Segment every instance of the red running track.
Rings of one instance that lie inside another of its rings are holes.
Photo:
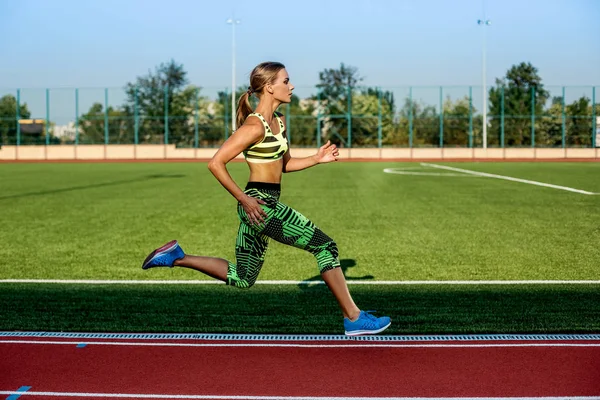
[[[227,398],[234,395],[240,398],[333,397],[337,398],[476,397],[551,397],[600,396],[600,341],[548,341],[406,342],[350,341],[296,342],[177,340],[122,340],[100,339],[86,340],[30,338],[0,338],[0,398],[42,399],[99,397],[158,398],[185,396],[179,398]],[[31,387],[16,396],[13,392],[25,386]]]

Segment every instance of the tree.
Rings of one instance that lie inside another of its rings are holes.
[[[193,124],[193,115],[198,88],[186,86],[188,82],[183,65],[172,60],[167,63],[161,63],[154,72],[149,71],[146,76],[138,77],[134,83],[127,83],[125,88],[127,99],[123,109],[124,113],[129,116],[136,116],[136,104],[140,123],[139,127],[142,140],[147,142],[164,143],[166,131],[168,142],[185,146],[192,144],[194,139]],[[164,115],[168,115],[166,121]]]
[[[216,100],[212,101],[205,97],[199,97],[198,107],[199,113],[199,132],[200,130],[199,146],[204,147],[216,147],[221,145],[227,137],[231,135],[231,94],[226,91],[218,91]],[[247,89],[240,87],[236,90],[236,99],[239,99],[242,93],[245,93]]]
[[[334,69],[331,68],[323,70],[319,74],[320,83],[316,86],[321,89],[323,94],[327,97],[338,97],[343,94],[348,87],[353,88],[357,86],[358,82],[362,81],[364,78],[359,75],[357,67],[346,66],[341,62],[340,69]]]
[[[352,99],[352,128],[351,132],[352,146],[366,146],[371,147],[378,146],[379,142],[379,127],[380,121],[382,126],[381,133],[383,143],[383,138],[390,135],[393,128],[394,102],[394,98],[393,93],[386,91],[380,93],[380,89],[369,87],[354,95]],[[381,122],[379,118],[381,113]]]
[[[320,82],[316,85],[320,93],[316,98],[320,100],[319,113],[324,116],[322,122],[322,129],[321,133],[323,137],[329,137],[335,143],[341,146],[346,145],[350,134],[347,116],[350,107],[351,110],[352,95],[359,82],[364,79],[358,74],[358,69],[341,63],[340,69],[326,69],[319,73],[319,78]]]
[[[81,128],[80,139],[81,143],[88,144],[104,144],[106,139],[105,121],[108,120],[108,144],[129,144],[133,143],[133,131],[131,119],[125,111],[115,109],[111,106],[108,107],[106,113],[101,103],[94,103],[87,112],[80,117],[79,122]]]
[[[395,104],[393,93],[388,91],[380,92],[380,88],[367,87],[359,88],[358,83],[365,79],[359,75],[357,68],[340,63],[340,69],[326,69],[319,73],[318,96],[313,96],[312,101],[318,101],[316,108],[317,114],[321,114],[322,118],[321,132],[323,139],[327,138],[342,147],[349,146],[377,146],[379,139],[379,116],[381,111],[382,133],[382,140],[392,135]]]
[[[439,146],[439,114],[436,110],[436,106],[424,104],[423,102],[411,100],[407,98],[403,106],[399,112],[400,117],[399,126],[399,130],[395,131],[394,136],[396,143],[405,143],[409,144],[410,128],[411,120],[412,122],[412,142],[413,146],[425,145],[428,146]]]
[[[292,145],[304,147],[312,147],[316,146],[318,105],[316,100],[312,99],[301,100],[297,95],[293,94],[290,103],[280,108],[280,111],[286,115],[286,119],[289,115],[289,123],[286,127],[287,131],[288,139]]]
[[[0,145],[7,144],[16,144],[17,128],[17,123],[16,119],[17,115],[17,101],[15,96],[9,94],[0,98]],[[19,105],[19,117],[22,119],[29,119],[31,115],[26,103]],[[27,143],[27,137],[23,133],[22,143]]]
[[[490,113],[493,117],[491,127],[490,144],[501,144],[501,130],[500,115],[504,113],[505,144],[509,146],[522,146],[531,144],[531,125],[532,103],[534,115],[541,116],[549,93],[545,90],[537,69],[530,63],[524,63],[513,65],[507,72],[506,76],[501,79],[496,79],[496,87],[492,87],[489,92]]]
[[[536,144],[543,147],[559,147],[562,145],[563,123],[562,116],[563,118],[563,97],[556,96],[552,98],[550,107],[545,111],[544,116],[538,124],[536,124]]]
[[[476,124],[476,118],[469,119],[470,114],[475,114],[476,110],[470,103],[468,95],[453,102],[448,96],[443,105],[444,114],[443,135],[443,144],[453,146],[469,146],[470,121],[472,123],[473,129],[473,136],[475,136],[475,130],[481,126],[481,123]],[[438,142],[439,144],[439,135]]]
[[[588,147],[592,146],[592,134],[593,118],[592,107],[590,99],[584,95],[570,104],[563,104],[564,100],[563,97],[557,96],[552,98],[551,105],[545,112],[543,117],[539,123],[536,122],[536,144],[546,147],[559,147],[563,146],[563,133],[564,135],[564,145],[572,147]],[[596,115],[599,115],[600,107],[597,106]]]
[[[590,147],[592,144],[592,105],[590,99],[584,96],[582,97],[566,107],[566,125],[568,134],[567,135],[567,146],[584,147]]]

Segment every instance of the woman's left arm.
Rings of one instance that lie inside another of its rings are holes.
[[[327,163],[337,161],[339,156],[339,151],[336,145],[332,144],[328,139],[327,143],[320,147],[315,155],[303,158],[292,158],[289,150],[283,155],[283,172],[285,173],[299,171],[321,163]]]

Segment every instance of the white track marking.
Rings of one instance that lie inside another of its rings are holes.
[[[595,285],[600,284],[600,280],[446,280],[416,280],[412,281],[382,280],[354,280],[350,277],[346,277],[347,284],[352,285],[574,285]],[[204,285],[225,284],[217,280],[102,280],[64,279],[1,279],[0,284],[5,283],[60,284],[110,285]],[[254,284],[259,285],[324,285],[325,281],[317,280],[313,281],[309,280],[298,281],[290,280],[259,280]]]
[[[569,187],[556,185],[535,181],[494,174],[487,173],[474,171],[458,168],[441,165],[425,163],[421,163],[421,165],[440,169],[464,173],[482,177],[486,177],[505,180],[516,182],[529,184],[544,187],[567,191],[581,194],[590,195],[595,195],[599,194]]]

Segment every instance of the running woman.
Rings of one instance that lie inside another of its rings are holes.
[[[288,144],[282,114],[275,112],[280,105],[291,102],[293,87],[284,65],[277,62],[264,62],[255,67],[250,76],[250,87],[239,99],[236,116],[238,129],[227,139],[208,164],[208,168],[218,181],[238,202],[237,210],[240,222],[236,244],[236,263],[219,258],[185,254],[178,242],[174,240],[153,251],[143,262],[142,268],[147,269],[158,266],[191,268],[238,288],[250,288],[256,281],[263,264],[270,239],[305,250],[314,255],[322,278],[335,297],[341,309],[346,335],[378,334],[391,325],[390,317],[377,317],[358,308],[351,297],[340,265],[336,243],[302,214],[280,202],[282,174],[302,170],[319,164],[337,161],[339,154],[337,147],[329,142],[319,148],[315,155],[304,158],[292,158]],[[225,166],[241,153],[242,152],[251,172],[245,191],[238,187]],[[249,99],[254,94],[260,99],[256,109],[252,110]]]

